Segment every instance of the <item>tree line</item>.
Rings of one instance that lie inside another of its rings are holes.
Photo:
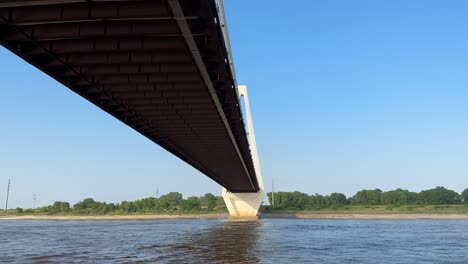
[[[274,207],[271,192],[267,193],[270,206],[263,206],[262,212],[267,212],[271,209],[281,209],[298,211],[304,210],[338,209],[344,206],[369,206],[386,205],[390,206],[413,205],[439,205],[468,204],[468,188],[459,194],[455,191],[441,187],[437,187],[429,190],[424,190],[419,193],[401,189],[391,190],[386,192],[379,189],[367,190],[362,190],[350,197],[340,193],[332,193],[328,195],[315,194],[311,195],[300,192],[274,192]],[[162,214],[228,212],[222,197],[208,193],[200,197],[193,196],[184,199],[182,194],[178,192],[171,192],[157,198],[149,197],[134,201],[123,201],[119,203],[109,203],[96,201],[89,197],[72,205],[68,202],[56,201],[51,205],[33,209],[16,208],[15,213],[36,214],[66,214],[89,215],[122,214]]]
[[[149,213],[164,214],[191,213],[225,212],[226,209],[222,197],[216,196],[210,193],[205,194],[204,196],[198,197],[194,196],[184,199],[182,194],[177,192],[171,192],[157,198],[155,197],[150,197],[134,201],[123,201],[120,203],[109,203],[96,201],[92,198],[87,198],[73,205],[67,202],[61,201],[56,201],[51,205],[38,208],[33,210],[29,209],[16,208],[16,213],[41,214],[66,214],[89,215],[122,214],[145,214]]]
[[[464,204],[468,204],[468,189],[466,189],[460,194],[455,191],[447,189],[443,187],[438,187],[431,189],[422,191],[418,193],[400,189],[393,190],[385,192],[379,189],[367,190],[362,190],[350,197],[346,197],[343,193],[333,193],[329,195],[323,195],[317,194],[311,195],[300,192],[274,192],[274,205],[269,208],[293,210],[317,210],[330,208],[335,209],[347,205],[362,205],[366,206],[383,205],[391,205],[395,206],[408,205],[441,205]],[[272,197],[272,193],[267,193],[270,205],[273,204]]]

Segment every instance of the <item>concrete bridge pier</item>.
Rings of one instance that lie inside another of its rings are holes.
[[[225,202],[229,212],[230,218],[237,219],[258,219],[258,212],[264,197],[264,191],[262,190],[256,193],[232,193],[223,188],[222,192],[222,196]]]
[[[257,148],[253,124],[246,85],[239,85],[237,88],[237,94],[239,98],[239,102],[244,101],[245,111],[245,117],[247,129],[247,133],[250,149],[250,150],[259,187],[259,191],[255,193],[233,193],[223,188],[222,192],[222,196],[228,209],[231,218],[240,219],[258,219],[258,212],[265,195],[263,182]]]

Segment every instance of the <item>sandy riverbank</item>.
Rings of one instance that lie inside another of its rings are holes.
[[[265,218],[287,218],[310,219],[353,219],[386,220],[394,220],[417,219],[445,219],[460,220],[464,219],[468,220],[468,214],[438,214],[430,213],[426,214],[422,213],[418,214],[401,213],[397,214],[393,213],[385,214],[386,213],[376,214],[350,213],[338,213],[334,214],[324,213],[315,213],[303,214],[299,213],[295,214],[278,214],[272,213],[270,214],[264,214],[260,217]]]
[[[227,214],[195,214],[193,215],[98,215],[88,216],[66,215],[32,215],[10,216],[0,216],[0,220],[147,220],[170,219],[205,219],[228,218]]]
[[[430,213],[426,214],[422,213],[418,214],[409,214],[403,213],[395,214],[388,214],[338,213],[334,214],[326,213],[296,213],[263,213],[259,218],[277,218],[300,219],[358,219],[381,220],[394,220],[417,219],[427,219],[468,220],[468,214],[438,214]],[[149,220],[172,219],[227,219],[229,214],[195,214],[193,215],[105,215],[101,216],[51,215],[32,215],[10,216],[0,216],[0,220]]]

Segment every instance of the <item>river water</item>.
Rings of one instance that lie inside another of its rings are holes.
[[[458,220],[335,220],[263,219],[251,222],[236,222],[218,219],[192,220],[183,219],[177,220],[101,221],[44,221],[24,220],[20,221],[6,220],[0,221],[0,262],[5,263],[197,263],[377,263],[468,263],[468,221]]]

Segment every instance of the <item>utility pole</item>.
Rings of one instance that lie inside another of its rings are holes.
[[[34,194],[33,197],[33,209],[37,208],[36,207],[36,203],[37,195]]]
[[[157,187],[156,194],[156,198],[159,198],[159,192]]]
[[[5,212],[7,212],[8,208],[9,193],[10,191],[10,178],[8,181],[7,190],[6,201],[5,208]]]
[[[272,205],[273,207],[275,203],[274,198],[274,178],[272,178]]]

